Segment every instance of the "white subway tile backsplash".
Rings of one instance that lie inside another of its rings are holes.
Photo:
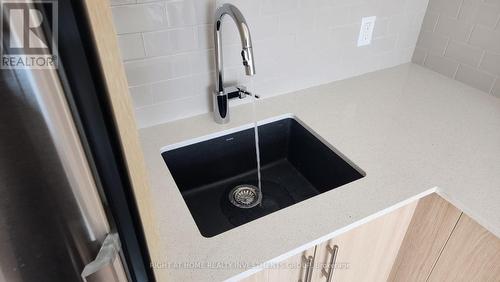
[[[256,76],[250,78],[245,75],[241,60],[241,46],[236,27],[228,17],[224,19],[222,36],[225,83],[230,84],[244,84],[265,98],[337,80],[410,61],[428,0],[307,0],[114,0],[113,13],[125,64],[125,68],[137,115],[139,126],[143,127],[210,111],[211,95],[214,82],[214,50],[213,27],[215,6],[225,3],[232,3],[241,9],[250,27],[253,43],[256,67]],[[377,16],[372,44],[361,48],[356,45],[361,19],[365,16]],[[431,42],[429,50],[445,48],[447,39],[439,46],[438,39]]]
[[[457,0],[429,0],[429,4],[413,58],[413,62],[426,66],[434,70],[479,89],[494,95],[497,88],[492,84],[500,79],[500,0],[461,0],[460,10],[457,14]],[[430,27],[435,23],[435,28]]]
[[[298,0],[262,0],[262,5],[261,12],[264,14],[276,14],[283,13],[288,11],[297,9],[298,7]]]
[[[179,78],[156,83],[150,85],[152,97],[155,104],[160,102],[177,100],[181,99],[186,98],[193,95],[194,90],[193,77],[187,76],[188,77]]]
[[[165,11],[165,6],[163,2],[156,2],[152,3],[132,5],[116,6],[111,7],[116,30],[118,34],[139,32],[153,30],[166,27],[167,21]]]
[[[189,55],[189,60],[191,67],[191,74],[208,73],[209,73],[215,70],[215,63],[214,59],[213,50],[202,50],[195,53]],[[226,60],[227,56],[223,58]],[[239,51],[237,54],[239,55]]]
[[[381,19],[377,19],[376,22],[373,33],[373,37],[374,39],[382,37],[387,35],[388,33],[389,19],[387,18],[383,18]]]
[[[484,5],[476,12],[475,20],[476,19],[478,24],[481,24],[494,29],[498,21],[500,14],[500,9],[498,6],[494,6]]]
[[[139,33],[134,34],[127,34],[118,36],[118,41],[123,61],[124,60],[136,59],[145,57],[145,52],[142,39],[142,35]]]
[[[141,85],[143,86],[139,86],[131,87],[129,88],[130,94],[132,98],[133,103],[136,108],[139,108],[147,106],[153,105],[153,98],[150,85]]]
[[[500,7],[500,2],[497,0],[483,0],[483,2],[490,5],[494,5],[498,7]]]
[[[193,56],[192,54],[178,54],[180,55],[176,55],[167,57],[169,59],[167,64],[168,64],[170,68],[169,70],[171,74],[171,78],[175,78],[189,75],[193,73],[193,67],[192,60]],[[195,56],[198,54],[193,55]]]
[[[373,2],[369,2],[367,3],[361,3],[354,5],[353,4],[350,8],[350,12],[351,22],[354,23],[360,24],[363,17],[369,17],[373,15],[378,15],[379,19],[397,14],[397,12],[384,13],[379,9],[387,6],[384,5],[380,6]],[[401,14],[401,7],[396,8],[397,11],[398,9]],[[397,4],[396,7],[398,6]]]
[[[494,28],[499,18],[500,14],[500,5],[490,5],[480,1],[474,0],[465,0],[460,11],[459,18],[460,21],[480,24],[492,28]]]
[[[500,53],[500,30],[495,30],[485,27],[478,25],[477,24],[472,32],[470,40],[470,44],[473,45],[478,46],[489,51]]]
[[[248,20],[252,20],[252,18],[256,18],[260,13],[262,6],[262,1],[264,0],[254,0],[250,1],[246,0],[218,0],[215,2],[216,6],[221,6],[222,4],[229,3],[235,5],[242,13]],[[204,1],[199,1],[202,2]]]
[[[419,31],[420,30],[410,30],[399,35],[397,43],[397,47],[402,49],[407,48],[411,48],[415,47],[418,39]]]
[[[331,46],[331,40],[328,40],[328,38],[324,38],[324,34],[322,32],[314,31],[303,31],[297,33],[294,40],[295,44],[295,52],[306,55],[315,54],[320,51],[324,49],[329,49]]]
[[[412,13],[418,13],[421,11],[419,10],[412,10],[410,5],[407,9],[404,4],[409,1],[393,0],[380,0],[378,1],[372,1],[372,5],[374,5],[377,10],[377,14],[381,17],[389,17],[408,11]],[[362,5],[365,2],[361,2]],[[425,1],[421,1],[419,2],[423,2]]]
[[[488,52],[486,52],[479,67],[479,69],[480,69],[494,75],[500,76],[500,54],[495,54]]]
[[[315,20],[317,21],[316,25],[320,28],[331,28],[345,25],[352,24],[356,22],[352,14],[352,5],[347,5],[344,6],[325,7],[317,11],[317,15],[312,18],[307,19],[311,21]],[[361,22],[361,19],[358,20]]]
[[[110,0],[110,5],[113,6],[120,5],[131,4],[135,4],[136,2],[136,0]]]
[[[395,66],[401,64],[401,61],[410,61],[414,52],[414,47],[410,47],[412,48],[400,49],[395,49],[394,51],[385,53],[376,57],[377,61],[375,62],[376,64],[376,69],[384,68],[389,67]]]
[[[424,66],[425,66],[437,72],[450,77],[453,77],[455,74],[459,65],[456,61],[449,59],[439,55],[429,54],[428,54],[425,60]]]
[[[436,27],[435,32],[443,36],[448,36],[454,39],[459,41],[466,42],[473,28],[473,24],[469,22],[460,21],[456,19],[444,15],[439,18]]]
[[[198,31],[196,26],[189,27],[144,33],[144,46],[147,56],[158,56],[176,54],[195,50],[199,48],[198,39]]]
[[[417,45],[421,48],[436,54],[444,54],[445,49],[448,43],[449,39],[440,35],[430,32],[426,32],[424,31],[420,33],[420,34]]]
[[[279,27],[279,17],[271,16],[262,16],[257,20],[253,22],[249,23],[250,28],[252,33],[252,40],[259,40],[268,38],[279,35],[278,29]]]
[[[216,5],[216,1],[214,0],[194,0],[194,4],[196,19],[196,23],[199,24],[210,24],[214,22],[214,13]]]
[[[492,94],[497,97],[500,98],[500,79],[497,78],[496,82],[493,87],[492,90]]]
[[[397,40],[397,36],[393,36],[389,37],[386,37],[378,39],[374,39],[370,48],[375,54],[386,53],[384,52],[389,52],[395,49]]]
[[[166,10],[168,22],[169,27],[178,27],[191,26],[196,24],[197,14],[196,15],[195,2],[198,0],[174,0],[166,2]]]
[[[306,31],[312,32],[316,23],[310,19],[314,18],[315,10],[307,9],[302,9],[299,11],[295,10],[295,11],[285,13],[278,15],[279,23],[279,28],[278,30],[279,34],[286,34],[295,33],[299,32]]]
[[[422,23],[422,19],[423,15],[420,15],[420,20],[416,20],[408,14],[404,13],[402,14],[398,14],[391,17],[389,21],[388,32],[388,34],[394,35],[396,34],[400,34],[416,29],[414,30],[419,30]],[[415,22],[418,22],[418,26],[415,26]]]
[[[358,25],[348,25],[346,26],[338,27],[331,29],[330,34],[330,39],[332,43],[333,46],[341,46],[345,48],[352,48],[356,47],[357,39],[358,39],[359,27]]]
[[[198,47],[200,49],[209,49],[214,48],[214,41],[213,26],[211,25],[201,25],[196,27],[197,31],[197,35]]]
[[[412,61],[418,64],[423,65],[426,57],[427,55],[427,53],[423,50],[419,48],[415,48],[415,50],[412,57]]]
[[[480,60],[483,53],[483,49],[469,45],[468,44],[455,41],[451,41],[448,46],[445,53],[445,57],[452,58],[460,63],[475,67],[478,65]]]
[[[327,5],[330,1],[328,0],[299,0],[298,5],[299,8],[310,8],[323,7]]]
[[[216,73],[212,72],[210,73],[206,73],[196,74],[191,77],[191,81],[193,85],[193,95],[207,95],[207,92],[211,94],[214,90],[214,88],[212,82],[213,82],[215,78],[215,74]]]
[[[455,79],[470,85],[481,90],[485,92],[490,92],[492,86],[495,80],[495,77],[487,73],[480,71],[475,68],[469,67],[464,65],[460,65],[460,66],[455,77]]]
[[[178,77],[190,75],[191,73],[191,56],[188,54],[177,55],[137,61],[125,62],[125,70],[128,80],[129,86],[135,86],[143,84],[153,83]]]
[[[208,95],[198,95],[175,101],[175,103],[169,102],[158,103],[151,106],[136,109],[136,118],[139,128],[147,127],[156,124],[162,123],[169,120],[176,120],[200,114],[206,113],[211,103]]]
[[[404,1],[406,2],[406,6],[404,10],[409,11],[413,11],[417,13],[420,12],[421,14],[425,14],[428,6],[428,1],[413,1],[409,0],[411,1]]]
[[[159,81],[168,79],[171,75],[167,64],[168,58],[161,58],[163,59],[147,60],[136,61],[126,62],[124,65],[129,87],[136,86],[143,84],[152,83]]]
[[[443,15],[454,17],[457,17],[459,12],[460,7],[463,0],[430,0],[428,8],[433,11],[438,12]]]

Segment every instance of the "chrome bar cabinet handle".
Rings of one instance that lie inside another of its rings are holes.
[[[327,282],[332,282],[337,256],[339,247],[337,246],[339,245],[334,245],[333,247],[327,246],[328,250],[331,254],[331,258],[327,270],[323,269],[322,272],[327,278]]]
[[[314,264],[316,253],[316,249],[317,247],[315,246],[313,255],[308,255],[310,256],[306,257],[306,267],[305,278],[304,282],[311,282],[312,280],[312,276],[314,268]]]

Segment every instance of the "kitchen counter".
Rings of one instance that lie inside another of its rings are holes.
[[[160,153],[164,146],[247,124],[253,122],[252,105],[246,104],[230,108],[232,121],[227,126],[214,123],[211,113],[143,129],[140,134],[152,186],[153,211],[158,220],[157,230],[162,245],[160,250],[151,250],[165,260],[153,262],[157,271],[164,272],[171,281],[206,281],[235,280],[257,271],[267,262],[275,262],[296,254],[319,243],[435,191],[500,238],[500,99],[479,91],[414,64],[406,64],[352,78],[258,101],[257,118],[261,120],[285,114],[293,114],[354,163],[366,172],[366,177],[291,206],[211,238],[204,238],[200,233]]]

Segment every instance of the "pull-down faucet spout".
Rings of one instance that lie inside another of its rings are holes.
[[[214,35],[215,47],[216,81],[214,95],[214,117],[216,122],[221,124],[229,122],[229,116],[228,101],[230,92],[238,92],[240,97],[244,96],[248,93],[239,87],[234,88],[230,91],[224,87],[223,65],[221,27],[222,27],[222,20],[226,14],[231,17],[237,26],[240,35],[242,47],[241,55],[245,69],[246,75],[251,76],[255,75],[255,70],[251,38],[249,28],[244,17],[238,8],[231,4],[224,4],[217,9],[215,17]]]

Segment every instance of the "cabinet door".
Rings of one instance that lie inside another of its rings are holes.
[[[317,251],[316,262],[323,266],[315,270],[313,281],[327,281],[327,272],[332,256],[330,249],[337,245],[338,249],[333,277],[333,281],[355,281],[360,282],[367,281],[371,282],[382,281],[387,281],[393,264],[396,258],[398,251],[414,212],[417,202],[414,202],[395,211],[369,222],[319,245]]]
[[[308,258],[314,257],[315,248],[311,248],[303,252],[274,265],[270,265],[265,269],[249,277],[240,281],[249,282],[293,282],[306,281],[306,273],[308,269]]]
[[[462,212],[436,194],[432,194],[420,200],[419,201],[393,267],[388,281],[398,281],[413,282],[426,281],[430,274],[432,269],[458,221]]]
[[[463,213],[455,228],[435,266],[430,276],[428,281],[494,281],[500,281],[500,239],[488,231]]]

